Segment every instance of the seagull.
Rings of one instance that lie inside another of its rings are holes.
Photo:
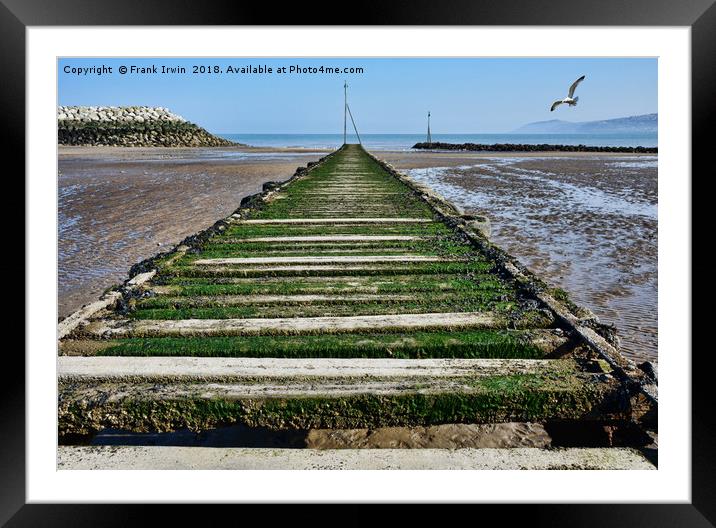
[[[579,83],[585,79],[585,75],[583,75],[574,82],[569,88],[568,97],[560,100],[555,101],[552,105],[550,111],[554,111],[556,107],[562,104],[567,104],[571,106],[576,106],[578,101],[579,97],[573,97],[574,92]]]

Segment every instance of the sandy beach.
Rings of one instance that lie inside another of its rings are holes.
[[[297,168],[326,154],[315,150],[247,148],[161,148],[71,147],[60,146],[58,164],[58,317],[66,316],[83,305],[96,299],[108,287],[126,279],[129,268],[135,263],[173,246],[187,236],[207,227],[236,209],[244,196],[260,191],[264,182],[289,178]]]

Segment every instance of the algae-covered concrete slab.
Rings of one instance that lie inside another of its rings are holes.
[[[493,423],[506,422],[583,421],[612,422],[624,419],[628,410],[624,406],[618,381],[594,373],[580,372],[570,360],[516,361],[511,369],[505,362],[455,362],[454,366],[437,363],[420,370],[419,365],[391,366],[383,360],[365,360],[354,368],[346,366],[350,362],[332,360],[304,362],[295,360],[248,362],[228,360],[229,367],[221,368],[222,359],[198,362],[193,368],[189,358],[180,369],[164,361],[105,358],[63,357],[63,375],[59,381],[59,427],[61,434],[89,434],[109,428],[140,432],[186,429],[198,431],[234,424],[275,429],[353,429],[383,427],[425,426],[449,423]],[[147,365],[146,372],[140,372],[142,363]],[[169,364],[168,369],[151,368]]]

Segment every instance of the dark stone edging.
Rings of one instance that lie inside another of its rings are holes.
[[[414,145],[412,149],[427,150],[471,151],[484,152],[604,152],[627,153],[658,153],[658,147],[648,147],[638,146],[634,147],[618,146],[594,146],[580,145],[544,144],[484,144],[466,143],[460,144],[436,142],[429,143],[425,142],[421,142]]]

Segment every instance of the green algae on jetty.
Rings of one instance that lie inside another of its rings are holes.
[[[572,304],[564,292],[550,289],[484,237],[479,230],[449,204],[406,179],[356,145],[347,145],[281,184],[270,184],[261,195],[245,199],[234,214],[179,245],[175,250],[134,266],[133,279],[66,324],[61,331],[59,424],[60,434],[88,434],[108,427],[139,431],[200,430],[234,423],[272,428],[353,428],[517,421],[572,421],[616,425],[654,416],[655,401],[637,397],[648,383],[616,350],[616,343],[589,313]],[[169,365],[165,374],[151,370],[156,366]],[[348,375],[358,364],[366,371]]]

